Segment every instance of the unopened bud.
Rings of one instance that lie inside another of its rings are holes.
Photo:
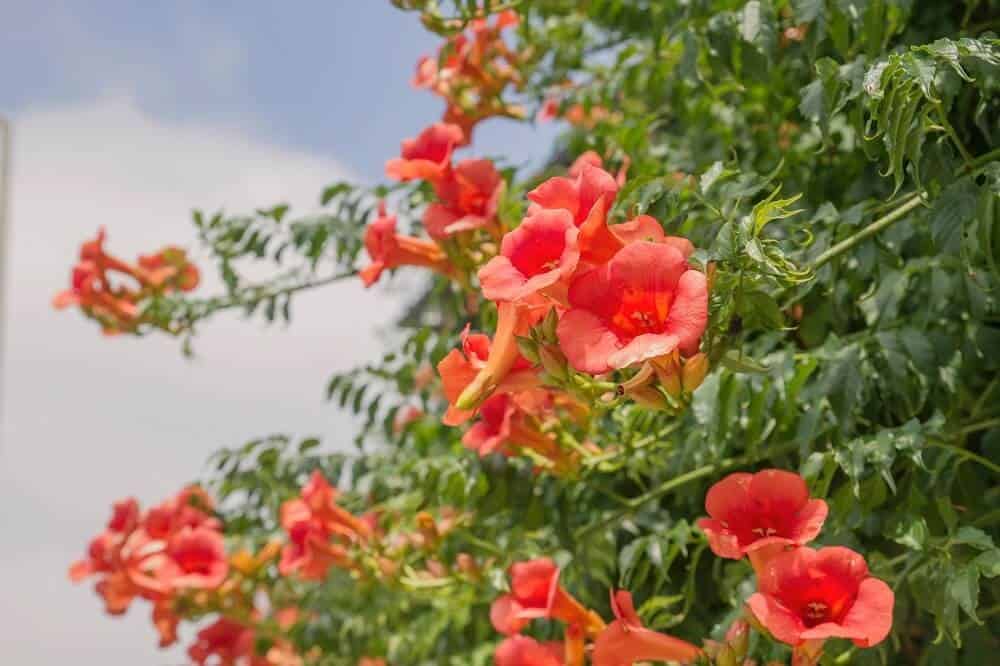
[[[723,645],[716,656],[715,661],[716,666],[739,666],[739,661],[733,648],[729,645]]]
[[[673,397],[680,398],[682,391],[681,371],[678,360],[672,355],[656,360],[654,367],[660,383],[666,392]]]
[[[763,626],[753,613],[751,609],[748,605],[744,605],[744,618],[750,627],[751,627],[765,636],[770,636],[770,632]]]
[[[461,572],[473,579],[479,579],[481,572],[479,567],[474,558],[467,553],[461,552],[456,557],[456,566]]]
[[[635,389],[627,395],[641,405],[650,409],[661,410],[668,408],[669,404],[665,398],[655,387],[650,386],[646,386]]]
[[[699,353],[685,361],[682,372],[682,385],[685,392],[692,392],[698,388],[704,380],[709,368],[708,357],[703,353]]]
[[[535,366],[540,363],[538,343],[528,337],[524,337],[518,336],[516,339],[519,350],[522,356]]]
[[[545,341],[553,343],[557,341],[556,331],[559,319],[559,318],[554,307],[549,311],[540,325],[540,329]]]
[[[440,535],[434,518],[428,512],[422,511],[416,514],[415,519],[419,530],[424,539],[424,542],[427,547],[433,547],[439,539]]]
[[[383,577],[394,577],[398,570],[398,565],[395,561],[385,557],[378,557],[377,564],[378,568]]]
[[[251,552],[246,549],[242,549],[230,556],[230,565],[240,573],[246,576],[252,575],[256,569],[256,561]]]
[[[551,375],[556,379],[565,381],[569,376],[566,359],[560,351],[550,346],[543,346],[539,348],[539,356],[541,364],[547,373]]]
[[[725,639],[727,643],[733,650],[737,659],[743,659],[746,655],[749,644],[749,624],[744,620],[738,618],[729,628],[726,634]]]

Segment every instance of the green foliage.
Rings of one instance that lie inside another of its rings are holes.
[[[543,55],[529,73],[523,101],[537,106],[565,79],[575,82],[561,104],[610,109],[614,115],[561,137],[545,174],[560,173],[583,150],[597,150],[614,169],[628,161],[628,176],[611,215],[615,222],[648,213],[699,248],[691,262],[714,274],[706,346],[714,370],[681,410],[654,412],[630,403],[607,404],[565,436],[575,444],[591,440],[600,449],[567,478],[533,474],[525,459],[478,458],[460,445],[460,430],[439,424],[443,403],[430,385],[417,388],[417,374],[453,348],[464,322],[488,331],[493,313],[467,311],[461,288],[439,280],[429,284],[404,316],[396,350],[377,362],[331,379],[326,392],[333,404],[360,416],[354,453],[336,452],[279,436],[218,454],[216,480],[227,524],[250,543],[262,543],[275,533],[278,508],[316,467],[348,489],[346,506],[399,513],[454,507],[476,518],[447,536],[442,554],[471,553],[485,563],[481,581],[449,574],[440,585],[384,587],[339,573],[324,585],[292,590],[317,619],[295,630],[298,645],[322,647],[331,664],[353,664],[363,654],[384,654],[394,663],[487,664],[496,635],[489,626],[488,603],[504,589],[503,569],[517,559],[549,553],[565,568],[561,582],[585,603],[608,616],[607,588],[629,587],[646,622],[692,640],[722,634],[754,587],[748,565],[706,557],[705,537],[694,527],[708,487],[728,472],[775,466],[797,470],[832,507],[822,543],[853,546],[897,592],[892,639],[871,652],[836,643],[824,663],[991,664],[1000,618],[998,481],[1000,448],[1000,120],[1000,48],[997,0],[592,0],[524,0],[513,3],[521,14],[520,44]],[[231,306],[288,318],[292,294],[353,271],[375,198],[363,190],[336,184],[323,193],[324,214],[289,222],[284,205],[246,217],[194,217],[227,288],[224,296],[202,301],[166,296],[151,307],[186,334],[200,320]],[[398,7],[425,10],[425,24],[445,35],[474,15],[476,3],[397,0]],[[246,260],[276,265],[274,278],[251,284],[235,267]],[[518,202],[542,175],[511,172],[506,202]],[[414,188],[401,194],[401,215],[416,221],[424,193]],[[404,405],[419,406],[427,415],[397,430],[393,420]],[[522,342],[530,357],[546,341],[535,334]],[[755,658],[779,657],[755,641]],[[406,563],[417,570],[427,557],[415,552]]]

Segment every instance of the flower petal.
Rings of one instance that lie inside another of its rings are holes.
[[[666,331],[678,337],[678,345],[683,353],[690,355],[696,353],[708,321],[708,292],[706,275],[698,271],[688,269],[680,276],[666,325]],[[661,246],[668,247],[678,256],[683,257],[678,250],[669,246]]]
[[[750,596],[747,601],[747,605],[753,613],[757,620],[778,640],[793,646],[799,645],[802,641],[802,633],[806,629],[800,618],[774,598],[768,595],[758,592]]]
[[[891,629],[893,619],[894,593],[886,583],[876,578],[867,578],[860,584],[857,596],[853,606],[840,623],[846,628],[857,629],[862,635],[854,639],[855,644],[861,647],[871,647],[883,641],[888,635]]]
[[[610,370],[609,359],[619,348],[618,338],[596,315],[584,309],[571,309],[564,314],[558,323],[557,332],[560,348],[571,365],[578,371],[593,374],[601,374]]]

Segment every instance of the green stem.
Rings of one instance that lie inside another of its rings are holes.
[[[913,194],[904,201],[902,205],[886,215],[877,219],[860,231],[834,245],[817,257],[812,266],[813,271],[817,270],[836,257],[852,249],[865,240],[877,234],[890,226],[926,201],[925,193],[921,191]]]
[[[975,462],[999,475],[1000,473],[1000,466],[982,456],[952,444],[937,440],[932,440],[930,445],[947,450],[969,461]]]
[[[1000,417],[985,420],[980,422],[967,425],[957,431],[956,435],[963,436],[979,431],[993,428],[1000,427]]]
[[[619,521],[629,514],[633,512],[647,502],[660,497],[679,487],[691,482],[740,463],[742,459],[730,459],[703,466],[674,478],[640,496],[633,498],[627,502],[624,509],[615,512],[597,522],[586,526],[578,531],[575,535],[575,540],[579,541],[591,533]]]
[[[938,114],[940,120],[946,132],[952,140],[965,161],[966,165],[971,165],[975,159],[968,150],[947,118],[947,114],[940,102],[936,101],[933,104]]]
[[[995,605],[983,611],[977,612],[978,619],[982,622],[1000,613],[1000,605]],[[973,620],[969,620],[961,625],[960,630],[963,632],[971,628],[978,623]]]
[[[817,257],[812,266],[814,272],[837,256],[852,249],[860,243],[890,226],[912,210],[926,201],[926,192],[918,191],[905,198],[900,206],[884,216],[879,218],[863,229],[855,234],[834,245]],[[1000,149],[995,149],[975,158],[970,155],[958,139],[950,125],[944,120],[946,126],[959,146],[966,163],[957,171],[959,175],[973,171],[995,160],[1000,158]]]
[[[982,527],[991,526],[1000,520],[1000,509],[995,509],[984,514],[971,523],[976,527]]]
[[[1000,158],[1000,148],[998,148],[985,153],[972,160],[959,171],[970,171],[978,168],[990,162]]]

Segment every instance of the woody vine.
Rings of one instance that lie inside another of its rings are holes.
[[[188,354],[214,315],[231,308],[268,321],[291,320],[297,294],[356,279],[378,300],[380,283],[396,279],[413,294],[388,354],[329,381],[330,401],[360,416],[354,444],[275,435],[216,452],[213,475],[144,510],[130,497],[114,503],[112,517],[69,571],[73,581],[91,579],[111,615],[147,608],[162,647],[176,643],[182,622],[198,626],[186,654],[196,665],[495,664],[502,666],[612,666],[648,662],[718,664],[987,664],[997,645],[1000,550],[996,547],[1000,430],[1000,145],[1000,49],[997,0],[781,0],[440,2],[395,0],[442,38],[441,50],[418,61],[412,85],[443,98],[441,119],[414,119],[414,134],[386,164],[384,186],[334,183],[321,194],[322,214],[297,219],[285,204],[238,216],[195,214],[200,248],[168,247],[130,262],[115,255],[104,229],[83,244],[68,287],[53,302],[92,318],[106,335],[174,335]],[[486,122],[559,123],[565,130],[541,172],[476,155],[475,133]],[[206,296],[200,277],[217,269],[225,290]]]

